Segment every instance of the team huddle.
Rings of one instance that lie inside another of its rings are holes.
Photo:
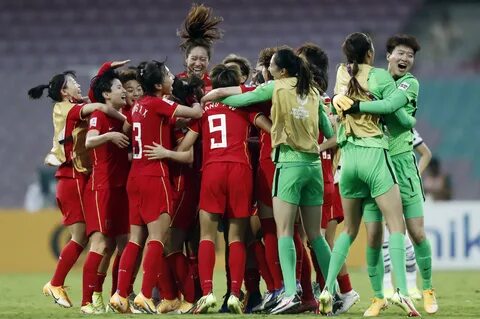
[[[232,54],[207,72],[214,42],[223,36],[219,26],[223,18],[214,16],[211,8],[193,4],[179,32],[186,70],[174,76],[164,62],[153,60],[131,67],[128,60],[105,63],[91,81],[88,96],[83,98],[73,70],[54,75],[48,84],[29,89],[28,96],[38,99],[46,88],[53,102],[54,144],[44,163],[57,167],[57,202],[72,238],[63,249],[52,278],[42,290],[62,307],[73,307],[64,287],[66,277],[88,243],[89,247],[83,268],[81,313],[94,314],[110,311],[122,313],[206,313],[218,304],[212,290],[218,229],[224,233],[227,289],[220,311],[235,313],[264,313],[275,314],[312,312],[327,315],[346,313],[361,298],[352,287],[345,261],[363,219],[367,233],[366,267],[374,296],[364,316],[378,316],[390,303],[398,306],[409,316],[420,316],[411,299],[422,299],[426,313],[437,313],[438,307],[432,283],[431,248],[424,231],[422,182],[413,149],[423,143],[413,140],[419,83],[410,72],[419,45],[412,35],[395,35],[386,42],[388,70],[373,67],[374,47],[369,36],[362,33],[349,34],[341,46],[347,62],[338,66],[333,99],[326,95],[328,84],[328,56],[314,43],[307,43],[294,50],[288,47],[263,48],[254,69],[245,58]],[[407,269],[416,269],[415,260],[422,280],[422,292],[407,286]],[[109,303],[103,300],[103,286],[112,259],[112,286]],[[136,295],[133,288],[140,266],[143,270],[141,289]],[[384,288],[384,275],[391,270],[395,282]],[[337,225],[343,221],[345,227],[335,240]],[[265,281],[266,291],[261,294],[260,279]],[[312,264],[316,275],[312,285]]]

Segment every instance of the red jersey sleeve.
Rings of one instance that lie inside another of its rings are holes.
[[[98,71],[97,76],[101,76],[103,74],[108,70],[111,68],[112,62],[105,62]],[[94,97],[93,91],[91,87],[90,87],[89,91],[88,96],[91,102],[93,103],[97,102],[95,98]]]
[[[161,115],[169,118],[173,117],[178,106],[178,104],[170,100],[163,98],[155,99],[154,105],[153,105],[155,112]]]
[[[201,125],[200,123],[201,119],[195,119],[194,121],[193,119],[188,127],[188,129],[198,134],[200,134],[201,130]]]
[[[82,109],[85,104],[78,104],[74,106],[73,106],[68,113],[67,118],[68,120],[75,121],[79,121],[84,120],[86,119],[82,117],[81,113]]]
[[[108,125],[108,121],[106,116],[103,112],[99,111],[96,111],[92,113],[92,114],[89,121],[89,126],[88,131],[95,130],[96,130],[101,134],[109,131]]]

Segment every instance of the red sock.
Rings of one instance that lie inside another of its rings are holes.
[[[266,284],[267,288],[268,291],[272,291],[275,289],[274,286],[274,281],[272,276],[269,270],[268,265],[266,259],[265,247],[261,241],[255,241],[253,244],[254,252],[255,250],[255,255],[259,272]]]
[[[257,291],[259,291],[259,283],[260,275],[257,268],[247,268],[244,275],[245,289],[250,293]]]
[[[201,240],[199,244],[198,258],[201,262],[198,266],[200,281],[203,295],[207,295],[212,291],[213,287],[212,279],[215,262],[215,245],[212,241],[208,240]]]
[[[268,218],[266,219],[260,219],[262,227],[263,236],[265,247],[265,257],[268,267],[268,268],[273,280],[275,290],[281,288],[283,284],[283,276],[281,270],[279,259],[278,250],[278,242],[276,232],[276,226],[275,222],[273,218]]]
[[[137,258],[134,265],[133,270],[131,277],[130,284],[127,291],[127,292],[129,296],[132,292],[133,294],[134,285],[138,272],[140,269],[143,257],[143,247],[140,247],[140,249],[137,254]]]
[[[314,300],[311,281],[311,266],[309,256],[306,249],[304,245],[303,246],[303,254],[302,269],[301,284],[303,293],[302,296],[302,300],[305,301],[309,301]]]
[[[106,273],[101,273],[97,272],[96,284],[95,285],[94,292],[102,292],[103,290],[103,285],[106,277]]]
[[[160,242],[155,240],[150,240],[147,245],[147,247],[143,263],[144,272],[141,291],[143,295],[147,298],[151,298],[152,294],[152,289],[156,284],[158,280],[159,275],[161,271],[164,245]]]
[[[167,257],[167,261],[171,270],[172,270],[175,276],[178,285],[184,297],[184,300],[192,304],[195,300],[195,293],[194,286],[193,277],[189,276],[189,269],[188,260],[186,256],[181,252],[175,252]]]
[[[351,291],[352,289],[351,283],[349,278],[349,274],[347,272],[347,274],[339,276],[337,276],[337,280],[339,285],[340,292],[343,294],[344,294]]]
[[[111,296],[116,293],[118,282],[118,275],[119,265],[121,257],[121,252],[119,255],[117,252],[117,256],[116,254],[112,267],[112,279]]]
[[[311,247],[310,248],[310,254],[311,258],[316,274],[316,281],[319,285],[322,291],[325,285],[325,281],[318,263],[316,256]]]
[[[50,282],[52,286],[63,286],[66,277],[70,270],[73,266],[82,252],[84,247],[72,240],[70,240],[62,250],[58,260],[56,269],[54,274]]]
[[[138,257],[141,250],[140,246],[132,242],[128,242],[126,246],[123,251],[119,264],[117,289],[120,296],[124,298],[128,297],[130,290],[130,285],[133,285],[132,280],[133,274]]]
[[[246,252],[244,243],[237,241],[229,244],[230,253],[229,260],[229,264],[231,276],[231,280],[230,293],[240,298],[240,292],[244,277],[245,272]]]
[[[157,288],[158,286],[162,298],[168,300],[172,300],[178,297],[179,292],[178,287],[175,281],[175,277],[173,273],[168,265],[166,258],[162,255],[159,261],[160,266],[160,270],[158,278],[158,283]]]
[[[104,256],[93,251],[89,251],[87,255],[83,269],[83,281],[82,302],[82,306],[92,302],[92,296],[97,280],[97,272],[100,264]]]
[[[299,225],[295,223],[294,230],[294,236],[293,236],[296,253],[297,262],[296,265],[296,279],[297,281],[301,280],[302,271],[303,251],[303,242],[300,236],[298,229]]]

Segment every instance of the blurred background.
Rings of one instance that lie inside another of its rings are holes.
[[[215,9],[213,13],[223,17],[224,38],[215,44],[210,68],[231,52],[247,57],[254,66],[259,51],[266,46],[288,45],[296,47],[307,41],[314,42],[326,50],[330,59],[330,94],[334,85],[335,66],[343,60],[340,46],[349,33],[359,31],[369,33],[373,38],[376,51],[376,66],[386,67],[384,46],[387,38],[397,33],[410,33],[418,38],[422,48],[416,55],[416,65],[412,72],[420,79],[420,92],[417,116],[417,129],[432,152],[437,164],[423,178],[442,181],[443,196],[437,197],[430,193],[429,197],[439,199],[472,200],[480,198],[480,130],[477,125],[480,96],[480,42],[479,31],[480,1],[374,0],[269,0],[261,1],[239,0],[202,1]],[[35,85],[47,83],[53,74],[68,70],[76,70],[85,95],[91,78],[104,61],[131,59],[133,66],[146,59],[168,60],[169,68],[175,73],[183,71],[183,58],[176,33],[191,5],[190,1],[152,0],[70,0],[1,0],[0,5],[0,69],[1,79],[0,92],[3,102],[0,130],[0,155],[2,167],[0,171],[0,207],[5,209],[26,208],[31,211],[55,205],[54,169],[43,166],[44,155],[51,149],[52,137],[51,102],[46,98],[36,102],[28,99],[27,90]],[[471,210],[478,212],[480,203],[468,208],[458,208],[459,214]],[[445,220],[445,235],[449,232],[450,220]],[[480,244],[480,233],[475,230],[473,236]],[[59,214],[54,219],[59,222]]]

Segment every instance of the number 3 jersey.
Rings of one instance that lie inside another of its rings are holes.
[[[250,125],[254,123],[256,117],[262,113],[252,109],[233,109],[220,102],[208,103],[205,107],[205,111],[202,118],[192,123],[190,129],[202,135],[203,161],[203,167],[211,163],[218,162],[227,162],[242,163],[251,166],[247,140],[250,134]]]
[[[166,99],[153,96],[144,96],[132,107],[132,138],[133,158],[129,176],[168,176],[168,168],[165,162],[161,160],[149,160],[144,154],[146,144],[153,146],[154,142],[159,144],[168,149],[172,149],[171,140],[172,142],[170,120],[174,115],[178,104]]]

